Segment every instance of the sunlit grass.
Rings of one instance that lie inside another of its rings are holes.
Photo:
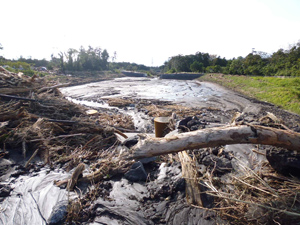
[[[242,76],[234,75],[212,74],[207,74],[199,79],[203,81],[208,81],[215,82],[229,88],[248,96],[253,97],[259,100],[268,102],[282,107],[282,108],[295,113],[300,114],[300,78],[289,78],[267,77],[260,77]]]

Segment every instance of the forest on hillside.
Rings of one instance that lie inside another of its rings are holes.
[[[25,58],[21,57],[17,60],[10,60],[0,56],[0,65],[5,65],[15,72],[22,70],[26,75],[34,75],[34,67],[45,67],[49,70],[57,69],[62,73],[71,73],[77,71],[102,71],[106,70],[119,71],[123,70],[140,71],[149,73],[154,71],[164,73],[194,72],[203,73],[220,73],[236,75],[272,76],[300,76],[300,41],[286,50],[280,49],[272,54],[254,50],[245,57],[239,57],[231,59],[226,59],[219,56],[201,52],[197,52],[192,55],[179,55],[170,57],[161,67],[150,67],[134,63],[124,62],[116,62],[117,54],[115,51],[113,56],[109,56],[108,50],[89,46],[86,50],[83,46],[78,49],[69,48],[66,52],[61,52],[56,55],[51,55],[51,60]],[[4,48],[0,43],[0,50]]]

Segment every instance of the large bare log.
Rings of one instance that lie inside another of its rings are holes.
[[[62,83],[64,84],[59,84],[49,87],[44,87],[38,90],[37,93],[39,93],[47,91],[51,89],[65,87],[70,85],[70,83]]]
[[[300,133],[294,132],[290,130],[284,130],[256,125],[240,125],[238,126],[231,126],[208,128],[191,132],[177,134],[173,136],[165,138],[153,138],[149,137],[143,140],[141,140],[130,150],[132,150],[130,158],[142,158],[178,152],[185,150],[189,150],[210,147],[214,147],[222,145],[241,144],[248,144],[246,143],[256,144],[271,145],[285,148],[289,150],[294,150],[300,152]]]
[[[24,87],[10,87],[6,88],[0,88],[0,93],[9,95],[12,94],[17,94],[26,93],[30,92],[31,89]]]
[[[16,96],[3,94],[0,94],[0,97],[11,99],[21,100],[30,101],[38,101],[36,99],[32,99],[23,97]]]

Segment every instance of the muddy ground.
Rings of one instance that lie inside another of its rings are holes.
[[[8,96],[0,98],[0,116],[1,180],[0,224],[53,224],[53,209],[58,206],[64,209],[63,218],[57,223],[74,224],[279,224],[297,224],[299,217],[299,200],[300,182],[296,177],[290,176],[290,171],[274,171],[265,155],[278,149],[266,146],[237,145],[189,151],[189,155],[194,158],[199,174],[199,183],[206,187],[208,195],[204,194],[205,206],[196,206],[186,201],[186,182],[181,173],[182,168],[177,154],[158,157],[137,162],[118,157],[136,143],[137,137],[129,133],[138,132],[154,133],[153,118],[159,116],[167,116],[176,115],[175,122],[169,129],[183,132],[231,123],[234,117],[235,123],[259,123],[268,126],[278,126],[282,124],[295,132],[299,131],[300,118],[273,105],[242,96],[218,86],[207,83],[201,84],[218,93],[224,91],[223,99],[213,94],[203,102],[198,101],[195,95],[193,103],[173,102],[135,96],[115,96],[118,98],[97,98],[97,101],[117,108],[88,107],[75,104],[65,99],[61,92],[55,88],[39,93],[41,86],[28,81],[23,84],[29,91],[17,95],[27,99],[14,99]],[[62,182],[57,188],[57,182],[70,178],[74,169],[82,162],[85,168],[73,191],[66,191],[68,184]],[[148,121],[143,130],[139,130],[136,123],[127,112],[133,109],[137,112],[143,113]],[[274,113],[278,121],[266,116],[268,112]],[[88,100],[83,95],[73,99]],[[88,113],[89,109],[96,109],[97,112]],[[128,139],[119,135],[134,136]],[[237,117],[237,112],[244,113]],[[189,89],[195,86],[188,85]]]

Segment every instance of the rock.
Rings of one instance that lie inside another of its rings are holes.
[[[131,148],[133,146],[137,144],[139,139],[138,136],[132,136],[134,137],[130,137],[126,139],[123,143],[123,145],[127,147],[127,148]]]
[[[9,159],[9,151],[7,151],[0,149],[0,152],[1,158],[8,159]]]
[[[212,155],[208,155],[203,158],[202,163],[206,166],[211,168],[212,169],[214,168],[217,173],[221,175],[227,173],[227,172],[231,172],[232,168],[232,165],[230,160],[224,157],[218,157],[214,155],[210,154]]]
[[[200,121],[198,117],[194,116],[195,117],[188,117],[180,121],[179,123],[178,130],[179,128],[181,132],[195,131],[196,130],[205,128],[205,127],[207,123],[202,121]]]
[[[62,200],[64,201],[59,201],[53,208],[50,216],[47,221],[47,224],[52,225],[64,224],[62,223],[65,221],[67,214],[68,201],[66,200]]]
[[[6,159],[0,159],[0,177],[4,175],[6,175],[7,171],[8,171],[13,167],[13,163],[10,161]]]
[[[198,120],[193,119],[191,120],[187,123],[187,127],[190,128],[193,126],[200,124],[202,123]]]
[[[142,181],[146,181],[148,176],[144,168],[143,164],[139,161],[135,163],[134,163],[131,168],[126,174],[125,172],[125,178],[130,181],[135,182]]]
[[[284,175],[291,175],[295,176],[300,177],[300,154],[295,153],[297,152],[290,151],[283,149],[278,150],[272,147],[272,148],[267,150],[266,153],[266,157],[272,167],[278,172]]]
[[[188,122],[192,120],[192,117],[188,117],[184,119],[179,122],[179,126],[183,126],[187,127]]]
[[[200,196],[203,207],[208,208],[209,208],[213,207],[214,203],[214,197],[208,194],[207,191],[208,193],[211,189],[207,187],[207,185],[202,181],[200,181]]]
[[[181,192],[185,191],[186,183],[185,184],[185,180],[184,178],[180,178],[176,180],[173,185],[174,191],[183,191]]]
[[[144,165],[150,163],[150,162],[154,162],[157,158],[155,155],[154,157],[150,157],[141,159],[139,161]]]
[[[190,131],[194,131],[199,129],[199,125],[195,125],[190,127]]]
[[[217,148],[213,148],[212,150],[212,154],[216,156],[218,155],[219,151],[219,149]]]
[[[6,185],[0,184],[0,197],[5,197],[9,196],[12,189],[10,186]]]
[[[19,165],[15,166],[15,171],[9,176],[14,177],[20,177],[18,176],[22,175],[26,174],[26,170],[23,166]]]

